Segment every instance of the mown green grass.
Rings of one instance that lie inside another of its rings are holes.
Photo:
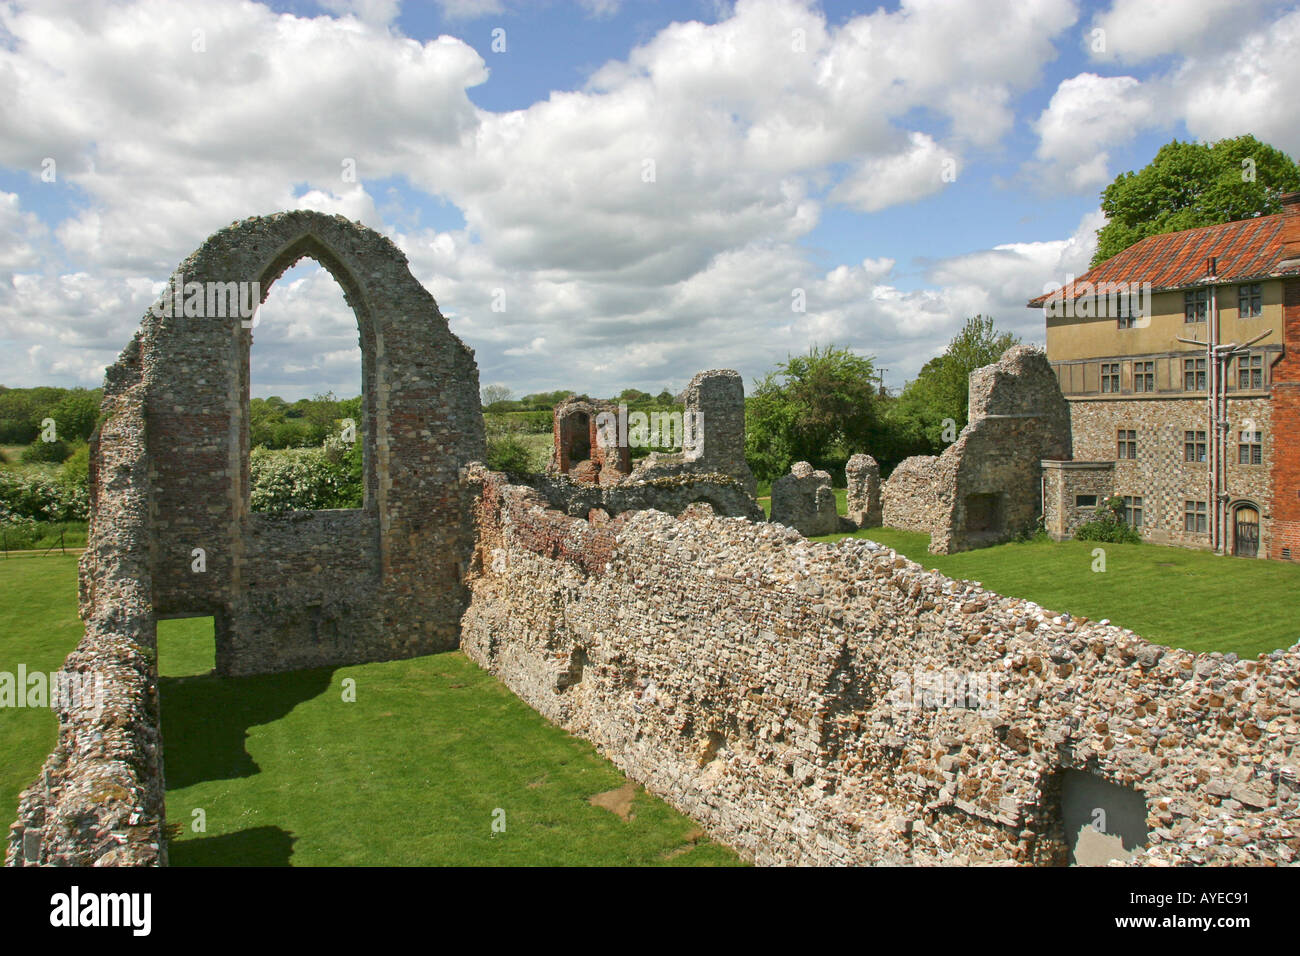
[[[1107,618],[1153,642],[1200,652],[1217,650],[1250,657],[1294,644],[1300,637],[1300,567],[1285,562],[1238,559],[1200,551],[1150,544],[1103,544],[1098,542],[1037,540],[1010,543],[949,555],[928,554],[929,535],[874,527],[848,535],[833,535],[815,540],[833,541],[852,536],[875,540],[922,564],[952,577],[978,581],[992,591],[1033,601],[1049,609],[1097,619]],[[1104,549],[1105,571],[1094,571],[1096,548]]]
[[[80,639],[83,630],[77,613],[76,556],[13,556],[0,560],[0,670],[16,675],[20,664],[30,673],[57,671]],[[5,828],[16,818],[18,797],[22,789],[33,783],[46,757],[57,741],[58,721],[49,708],[0,708],[0,828]]]
[[[159,622],[159,652],[171,862],[176,865],[737,865],[741,860],[729,849],[706,839],[693,821],[638,789],[627,820],[588,801],[591,796],[625,786],[626,778],[587,743],[549,724],[459,652],[403,661],[245,678],[214,677],[211,618]],[[81,635],[76,615],[74,558],[14,558],[0,565],[0,667],[56,670]],[[1,710],[0,766],[6,822],[14,817],[18,792],[33,780],[54,742],[57,724],[50,711]],[[344,701],[345,680],[354,682],[356,702]],[[202,809],[206,830],[197,833],[195,809]]]
[[[1031,600],[1051,610],[1097,619],[1108,619],[1153,642],[1200,652],[1219,651],[1252,657],[1294,644],[1300,637],[1300,567],[1282,562],[1238,559],[1189,549],[1144,543],[1136,545],[1042,539],[1004,544],[951,555],[929,555],[929,535],[880,527],[811,539],[830,543],[846,537],[865,537],[892,548],[916,562],[952,577],[977,581],[999,594]],[[846,514],[846,489],[835,489],[838,513]],[[1105,571],[1093,571],[1098,546],[1105,550]],[[765,514],[770,517],[770,498],[758,499]]]

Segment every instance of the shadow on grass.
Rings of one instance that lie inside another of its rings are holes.
[[[162,735],[165,746],[165,772],[168,789],[181,789],[205,781],[249,777],[260,771],[245,746],[248,727],[271,723],[284,717],[296,706],[325,692],[332,682],[333,669],[325,668],[287,673],[244,677],[222,677],[211,674],[160,679]]]
[[[279,827],[263,826],[224,835],[197,838],[168,844],[169,864],[175,866],[289,866],[296,837]]]

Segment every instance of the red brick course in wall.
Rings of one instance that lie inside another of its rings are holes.
[[[1283,297],[1284,358],[1275,366],[1272,392],[1275,451],[1273,470],[1273,533],[1270,557],[1283,558],[1283,549],[1288,549],[1292,560],[1300,559],[1300,280],[1290,280],[1284,284]]]

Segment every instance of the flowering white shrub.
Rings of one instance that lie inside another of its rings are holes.
[[[256,447],[250,455],[250,502],[252,510],[258,512],[276,512],[361,507],[363,494],[360,461],[360,449],[331,437],[322,448],[271,450]]]

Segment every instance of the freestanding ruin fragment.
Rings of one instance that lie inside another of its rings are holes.
[[[846,493],[846,509],[848,518],[856,527],[875,527],[881,524],[882,515],[879,465],[871,455],[858,453],[850,458],[845,468],[847,486]]]
[[[757,485],[744,457],[745,433],[743,381],[733,370],[706,370],[694,376],[684,392],[682,411],[631,412],[623,405],[574,396],[557,405],[553,413],[554,441],[545,476],[518,478],[540,492],[550,505],[568,514],[587,516],[594,508],[611,517],[632,510],[654,508],[675,516],[691,506],[706,505],[713,514],[762,520],[762,512],[753,496]],[[631,449],[651,444],[651,435],[657,435],[663,448],[679,442],[682,450],[673,453],[651,452],[631,468]]]
[[[830,474],[822,470],[815,470],[809,462],[794,463],[790,472],[773,482],[771,492],[771,521],[791,527],[808,537],[832,534],[841,530],[841,520],[838,512]]]
[[[600,422],[619,412],[610,402],[596,402],[574,396],[556,405],[553,411],[554,444],[547,470],[549,474],[563,474],[578,482],[606,485],[615,484],[627,477],[631,470],[629,446],[618,443],[616,434],[600,427]]]
[[[969,420],[955,441],[939,457],[919,456],[903,461],[883,487],[883,515],[886,525],[931,533],[930,553],[949,553],[1001,542],[1033,528],[1042,513],[1042,460],[1068,460],[1071,454],[1070,410],[1043,351],[1028,346],[1009,348],[997,362],[976,370],[969,379]]]
[[[633,479],[646,480],[672,475],[724,475],[735,479],[750,497],[755,496],[757,484],[745,456],[745,420],[743,379],[737,371],[726,369],[701,371],[694,376],[683,393],[683,418],[687,433],[682,452],[673,454],[652,453],[635,466]]]

